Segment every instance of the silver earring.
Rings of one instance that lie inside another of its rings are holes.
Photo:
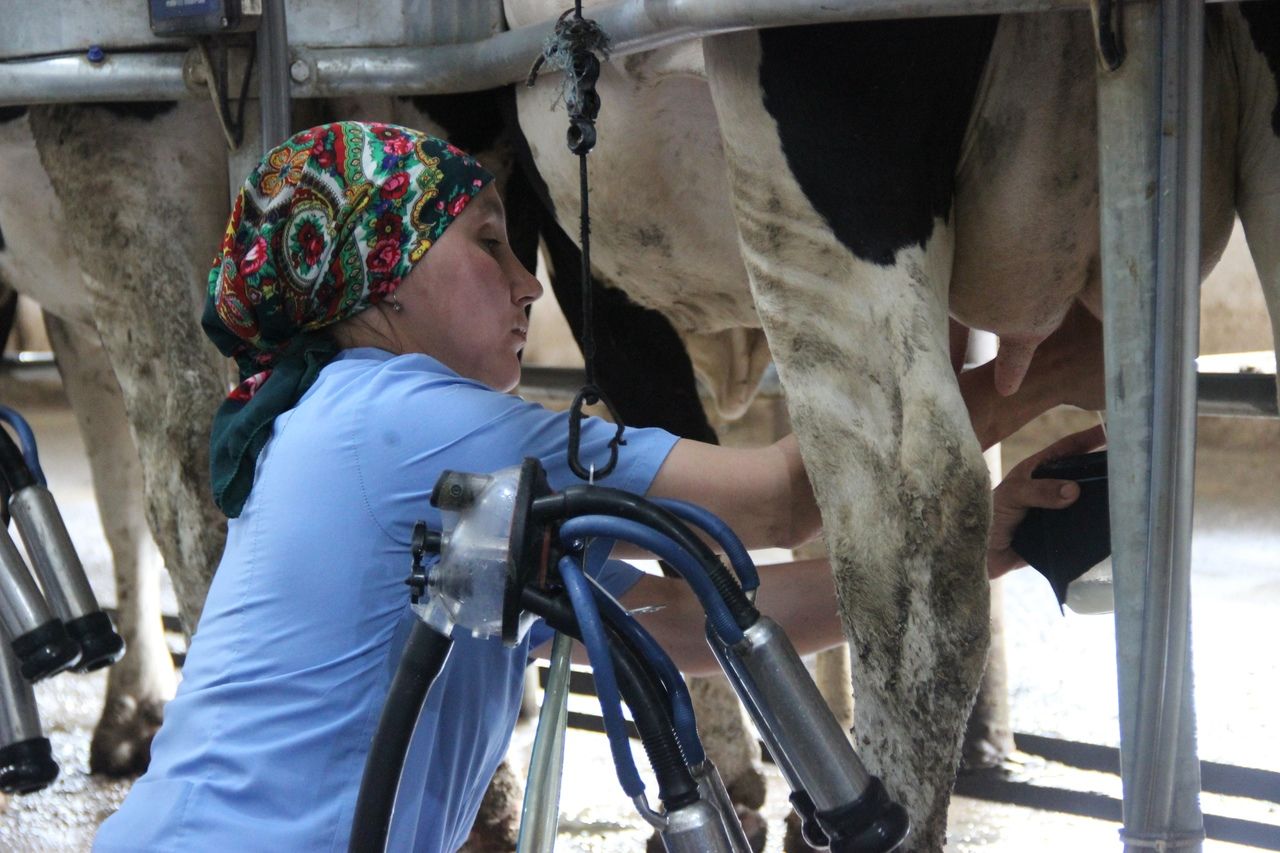
[[[401,313],[403,309],[394,292],[393,292],[387,297],[391,304],[392,310],[396,313]]]

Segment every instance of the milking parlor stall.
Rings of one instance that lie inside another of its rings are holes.
[[[695,51],[699,62],[671,73],[705,87],[697,41],[749,30],[983,15],[1088,15],[1094,46],[1075,74],[1096,79],[1101,277],[1108,452],[1095,490],[1101,512],[1052,525],[1050,550],[1101,540],[1108,557],[1069,586],[1053,587],[1027,568],[992,583],[993,621],[1002,622],[987,663],[1002,676],[982,689],[995,757],[958,776],[947,822],[946,850],[1280,850],[1280,633],[1280,429],[1276,406],[1274,342],[1258,280],[1280,276],[1254,265],[1239,225],[1203,289],[1200,229],[1206,19],[1228,5],[1185,0],[613,0],[579,9],[607,38],[606,67]],[[230,197],[260,155],[328,109],[381,116],[398,97],[458,95],[523,85],[556,30],[556,16],[526,24],[520,3],[483,0],[69,0],[40,4],[0,0],[0,144],[14,145],[4,129],[32,107],[58,104],[197,105],[216,119]],[[32,434],[12,433],[18,457],[4,473],[14,502],[29,492],[37,445],[71,543],[53,521],[23,534],[5,561],[4,626],[81,617],[95,594],[110,616],[120,609],[79,426],[92,429],[93,416],[73,415],[45,338],[20,320],[0,371],[0,403],[31,423]],[[0,820],[0,850],[82,850],[126,794],[131,779],[89,773],[90,733],[101,712],[105,669],[27,683],[36,671],[30,643],[0,669],[0,782],[10,792]],[[509,763],[537,796],[524,801],[542,828],[522,834],[521,849],[636,850],[662,820],[636,807],[617,785],[589,675],[573,672],[563,768],[528,758],[536,720],[520,723]],[[810,850],[786,821],[795,784],[826,753],[789,754],[767,731],[744,761],[765,787],[749,808],[759,825],[724,849]],[[534,307],[520,395],[563,409],[582,382],[583,361],[551,296]],[[788,429],[788,370],[756,372],[732,422],[712,403],[714,379],[695,356],[700,392],[722,441],[762,443]],[[1038,418],[987,455],[995,476],[1063,434],[1097,422],[1099,415],[1060,408]],[[23,278],[56,273],[4,260],[21,252],[24,204],[12,174],[0,172],[0,274],[10,290],[44,292]],[[57,577],[37,571],[44,596],[23,572],[42,535],[77,551],[94,592],[56,593]],[[624,146],[602,86],[603,105],[585,109],[596,151],[580,155],[593,192],[616,177],[594,165],[611,146]],[[166,583],[161,599],[168,649],[180,666],[185,645],[178,612],[185,592]],[[552,112],[581,150],[584,114],[581,96],[558,100]],[[845,674],[832,716],[799,716],[804,725],[835,719],[859,732]],[[970,363],[991,359],[995,347],[977,334],[969,345]],[[562,683],[542,668],[529,691],[541,700],[540,682]],[[594,246],[621,238],[597,223]],[[1280,45],[1258,46],[1277,72]],[[1249,234],[1253,257],[1273,234]],[[662,154],[675,163],[691,154],[675,146]],[[575,211],[563,228],[582,242]],[[190,281],[193,321],[202,281]],[[668,849],[705,849],[685,839]],[[1109,522],[1110,548],[1097,528]]]

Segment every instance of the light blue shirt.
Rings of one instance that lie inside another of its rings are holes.
[[[427,499],[442,470],[492,472],[537,456],[555,490],[578,482],[567,468],[567,418],[461,377],[428,356],[359,349],[345,351],[323,371],[297,406],[276,420],[242,515],[229,523],[227,543],[184,667],[183,679],[153,745],[150,769],[135,785],[120,810],[101,826],[95,851],[345,851],[365,758],[410,624],[408,589],[411,527],[418,518],[439,530],[439,516]],[[431,689],[408,754],[388,844],[391,850],[452,851],[464,842],[492,773],[504,755],[517,714],[529,641],[509,650],[498,640],[475,640],[460,630],[448,662]],[[604,485],[645,493],[676,439],[660,429],[628,429],[617,468]],[[582,458],[604,462],[614,427],[593,418],[583,428]],[[608,562],[598,577],[619,596],[640,576],[625,564]]]

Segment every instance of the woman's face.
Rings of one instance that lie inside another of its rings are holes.
[[[519,354],[526,343],[528,323],[525,309],[542,294],[542,286],[517,259],[508,243],[504,209],[493,183],[476,195],[396,289],[395,296],[402,310],[384,312],[401,353],[415,352],[430,355],[461,375],[480,381],[498,391],[509,391],[517,384],[520,374]]]

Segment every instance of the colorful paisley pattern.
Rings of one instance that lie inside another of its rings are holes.
[[[268,370],[298,335],[347,319],[389,295],[465,206],[493,177],[472,158],[445,142],[404,127],[377,123],[339,122],[304,130],[267,154],[248,177],[236,199],[220,249],[209,276],[209,291],[203,323],[208,335],[224,354],[238,359],[242,381]],[[237,390],[240,397],[250,396],[266,377]]]

